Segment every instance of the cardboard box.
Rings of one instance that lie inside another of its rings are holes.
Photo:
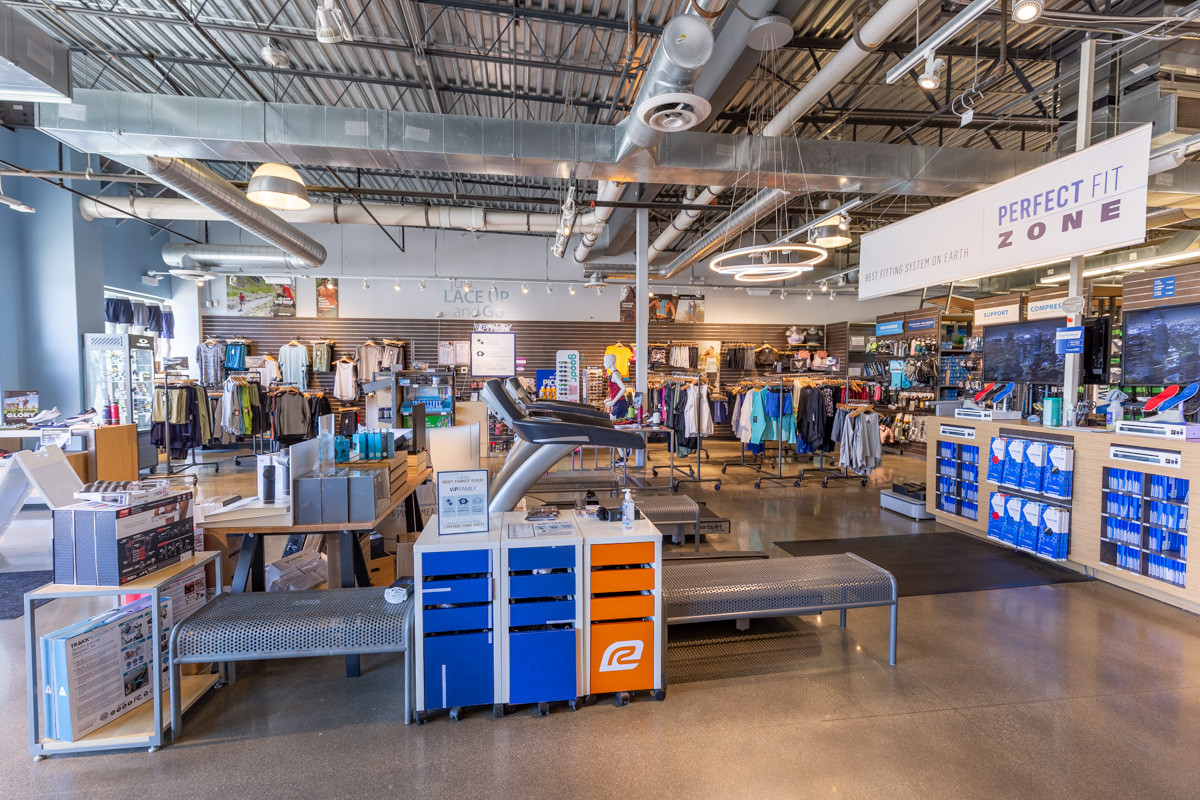
[[[371,586],[380,587],[390,586],[396,580],[396,559],[390,555],[382,558],[372,559],[367,562],[368,572]]]
[[[323,588],[328,575],[327,563],[321,554],[306,549],[268,565],[265,577],[267,591],[294,591]]]
[[[144,503],[124,507],[92,502],[77,503],[53,511],[55,583],[80,585],[120,586],[177,562],[194,551],[194,532],[192,516],[193,495],[189,491],[173,493]]]

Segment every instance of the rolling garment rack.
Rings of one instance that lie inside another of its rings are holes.
[[[668,376],[662,376],[662,381],[673,381],[694,384],[697,389],[697,396],[695,404],[695,425],[697,433],[695,453],[696,461],[694,469],[690,464],[686,468],[687,477],[682,479],[675,476],[674,472],[684,473],[685,467],[674,465],[674,450],[671,451],[672,463],[670,467],[671,473],[671,480],[668,487],[670,491],[677,492],[681,482],[692,483],[699,483],[714,482],[714,491],[719,491],[722,483],[722,478],[703,478],[701,470],[702,454],[706,452],[701,443],[703,438],[699,435],[700,427],[700,407],[702,400],[699,393],[699,382],[701,375],[694,373],[673,372]],[[657,477],[658,467],[652,467],[652,476]],[[671,436],[669,442],[677,442],[677,437]],[[655,487],[644,487],[644,489],[650,489]]]
[[[738,462],[726,461],[722,463],[722,474],[726,474],[727,469],[731,466],[745,468],[760,473],[761,477],[756,480],[754,487],[759,489],[763,480],[773,482],[783,480],[782,467],[784,452],[782,398],[781,396],[780,421],[778,427],[776,460],[777,464],[777,471],[773,474],[762,468],[768,457],[766,451],[767,441],[763,441],[764,451],[756,460],[760,463],[746,463],[745,459],[746,451],[746,443],[739,440],[741,447],[741,455]],[[770,388],[776,386],[783,392],[787,381],[781,377],[778,381],[754,380],[747,379],[738,383],[739,387]]]
[[[830,480],[859,480],[861,486],[866,486],[869,477],[850,473],[848,467],[842,467],[840,471],[824,468],[822,452],[822,458],[814,470],[808,470],[823,473],[822,487],[827,488]],[[851,416],[857,416],[874,408],[872,404],[864,402],[857,403],[838,403],[836,409],[848,411]],[[803,468],[795,482],[796,487],[800,485],[806,471]]]
[[[261,433],[256,433],[252,431],[249,435],[251,440],[251,456],[256,459],[260,455],[267,455],[265,436]],[[258,381],[254,370],[230,370],[226,373],[227,378],[238,378],[245,379],[254,384],[257,392]],[[235,465],[240,466],[245,454],[237,454],[234,458]]]
[[[180,467],[176,467],[171,456],[172,447],[171,436],[171,402],[169,389],[172,385],[172,378],[176,386],[187,387],[197,387],[198,383],[185,377],[185,373],[177,370],[164,370],[161,374],[163,380],[161,386],[164,398],[164,447],[167,456],[166,463],[166,474],[168,478],[175,474],[180,474],[194,468],[207,467],[213,467],[214,473],[219,473],[220,462],[205,463],[197,462],[195,458],[195,446],[190,447],[191,458]]]

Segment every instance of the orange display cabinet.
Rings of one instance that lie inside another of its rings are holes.
[[[663,646],[661,533],[651,522],[638,520],[632,530],[625,530],[620,523],[579,519],[578,524],[584,539],[584,641],[586,670],[583,683],[588,702],[594,702],[597,695],[613,694],[617,705],[625,705],[634,692],[647,691],[660,700],[665,698],[665,688],[661,679],[664,660]]]

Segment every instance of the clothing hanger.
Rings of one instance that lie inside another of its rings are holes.
[[[211,347],[220,344],[210,336],[205,339],[203,343],[206,347]]]
[[[366,346],[377,347],[376,343],[370,338],[369,338],[364,342],[364,346]]]
[[[299,337],[294,337],[289,341],[288,346],[302,346],[299,341]]]

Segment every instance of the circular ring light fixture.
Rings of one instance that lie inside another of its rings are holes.
[[[799,243],[789,243],[744,247],[722,253],[710,260],[709,268],[720,274],[733,276],[736,281],[755,283],[785,280],[797,277],[808,271],[828,257],[828,251],[824,248],[813,244]]]

